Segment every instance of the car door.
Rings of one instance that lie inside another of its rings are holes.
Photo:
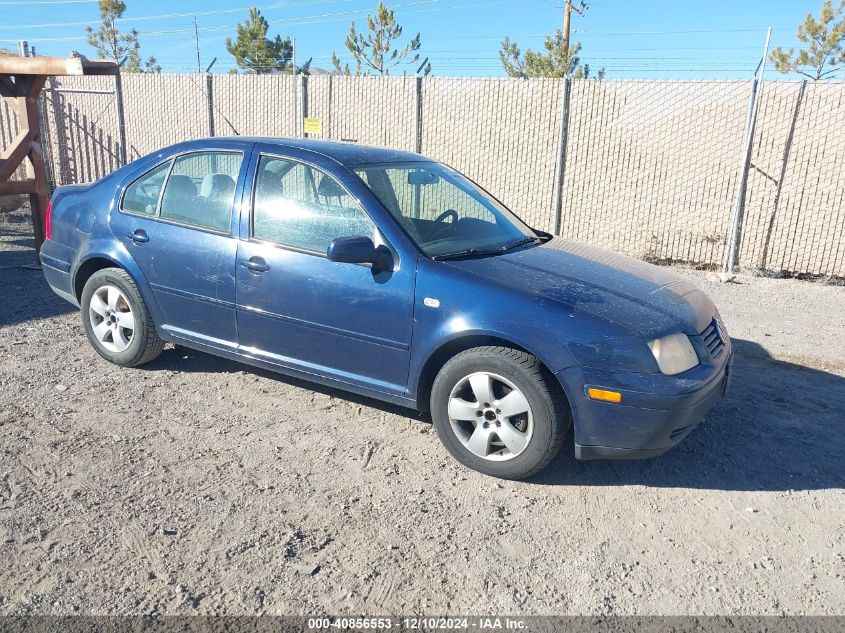
[[[416,257],[399,258],[394,250],[394,269],[378,271],[367,265],[333,262],[326,258],[326,250],[332,239],[362,235],[393,249],[360,204],[339,181],[314,164],[283,155],[273,155],[255,151],[248,180],[252,185],[249,222],[242,221],[237,261],[237,318],[241,350],[269,361],[389,393],[403,394],[406,389],[412,328]]]
[[[158,165],[127,186],[121,200],[120,213],[112,214],[111,228],[135,259],[150,285],[164,320],[159,326],[175,338],[181,338],[218,348],[233,349],[237,346],[237,327],[235,313],[235,261],[237,250],[237,217],[233,218],[234,199],[240,199],[246,170],[245,154],[250,146],[245,144],[238,150],[195,151],[178,155]]]

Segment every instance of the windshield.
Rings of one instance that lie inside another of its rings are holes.
[[[536,241],[538,237],[532,230],[502,205],[461,174],[439,163],[428,162],[352,166],[353,170],[397,220],[426,255],[435,258],[500,252],[519,245]]]

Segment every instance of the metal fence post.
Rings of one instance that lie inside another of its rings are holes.
[[[752,83],[739,171],[736,197],[722,263],[722,273],[732,273],[737,261],[741,230],[752,150],[758,107],[759,88],[762,83],[772,29],[769,28],[762,58]]]
[[[553,233],[559,236],[562,226],[563,200],[563,179],[565,174],[566,152],[568,137],[569,108],[571,91],[571,77],[567,75],[563,78],[563,82],[561,99],[560,122],[558,140],[558,151],[556,159],[556,166],[554,200],[553,204],[554,224]]]
[[[808,82],[805,78],[801,84],[791,119],[790,127],[786,139],[781,161],[781,168],[777,182],[776,190],[766,229],[762,251],[757,267],[762,270],[766,269],[768,262],[768,258],[771,239],[787,172],[791,150],[793,144],[800,111],[803,101]]]
[[[50,194],[55,189],[56,183],[53,176],[52,153],[52,147],[49,141],[49,129],[46,91],[42,90],[39,96],[40,123],[41,129],[40,135],[42,151],[44,156],[45,168],[49,192]],[[47,84],[48,89],[53,89],[54,77],[47,77]]]
[[[751,91],[740,164],[737,180],[737,190],[722,262],[722,272],[731,273],[736,263],[738,243],[744,209],[753,140],[754,122],[754,114],[757,100],[759,80],[756,76],[752,81]]]
[[[299,121],[301,126],[301,138],[307,138],[307,134],[305,131],[305,124],[304,120],[308,115],[308,96],[307,91],[308,87],[307,77],[304,73],[299,75],[300,89],[299,107],[300,111]]]
[[[417,76],[415,79],[415,102],[414,106],[415,118],[415,131],[414,150],[417,154],[422,152],[422,97],[423,77]]]
[[[115,76],[115,88],[114,90],[118,129],[118,156],[120,166],[126,165],[127,161],[125,118],[121,74],[119,71]]]
[[[213,78],[211,73],[206,73],[206,109],[208,137],[215,137],[214,107],[213,106]]]
[[[328,86],[327,109],[327,123],[326,128],[324,131],[324,138],[332,138],[333,129],[332,125],[334,116],[333,115],[333,74],[328,74]]]
[[[297,88],[296,44],[296,40],[294,37],[292,40],[292,82],[291,86],[292,90],[292,102],[293,124],[292,137],[298,136],[298,111]]]

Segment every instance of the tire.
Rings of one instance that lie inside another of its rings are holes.
[[[544,468],[559,452],[571,423],[569,409],[555,380],[533,355],[512,348],[488,346],[469,349],[456,355],[441,368],[432,387],[430,409],[437,434],[449,452],[460,462],[473,470],[504,479],[521,479],[529,477]],[[527,411],[511,415],[527,406]]]
[[[134,281],[124,270],[117,268],[107,268],[95,272],[85,283],[80,302],[83,327],[91,345],[103,358],[119,366],[130,367],[145,364],[156,358],[163,350],[164,342],[158,337],[152,317]]]

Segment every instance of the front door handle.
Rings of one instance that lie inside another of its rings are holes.
[[[257,256],[241,262],[241,266],[242,266],[254,274],[259,274],[270,270],[269,266],[263,258]]]
[[[138,243],[145,243],[149,241],[149,237],[143,229],[138,229],[128,236],[133,242]]]

